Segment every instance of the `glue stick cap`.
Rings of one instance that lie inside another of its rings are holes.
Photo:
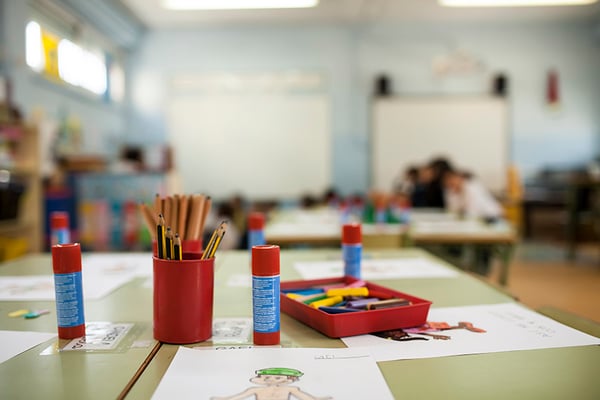
[[[361,224],[356,223],[343,224],[342,235],[342,244],[360,244],[362,241]]]
[[[81,271],[82,268],[81,263],[81,249],[79,243],[72,244],[59,244],[52,246],[52,256],[53,272],[56,274],[61,274]]]
[[[276,245],[258,245],[252,247],[252,274],[258,276],[271,276],[280,274],[280,248]]]
[[[68,213],[60,211],[56,211],[51,213],[50,220],[51,218],[50,225],[52,230],[59,229],[65,229],[69,227],[69,217]]]
[[[263,213],[259,212],[251,212],[248,217],[248,229],[251,230],[263,230],[264,228],[265,222],[265,218]]]

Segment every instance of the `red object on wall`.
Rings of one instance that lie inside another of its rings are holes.
[[[546,100],[549,105],[556,105],[560,102],[559,95],[559,78],[558,73],[554,70],[550,70],[547,75],[547,91]]]

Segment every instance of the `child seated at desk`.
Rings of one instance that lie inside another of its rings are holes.
[[[466,174],[453,170],[447,170],[443,179],[445,191],[445,202],[447,210],[469,218],[480,218],[489,221],[497,220],[502,214],[502,208],[489,191],[479,182],[475,178],[471,177]]]
[[[488,190],[477,180],[469,175],[455,170],[449,169],[444,174],[443,179],[446,210],[467,218],[482,219],[487,223],[491,223],[499,219],[502,215],[502,209],[500,205]],[[492,252],[490,248],[484,247],[477,247],[475,251],[474,270],[481,275],[487,275],[489,271]],[[462,252],[461,248],[452,247],[447,250],[455,256],[459,256]]]

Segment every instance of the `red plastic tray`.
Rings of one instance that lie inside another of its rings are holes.
[[[425,324],[431,303],[430,301],[419,298],[379,285],[366,281],[366,288],[387,294],[395,298],[402,298],[412,301],[411,305],[394,308],[347,313],[331,314],[309,306],[299,301],[288,298],[282,291],[293,289],[304,289],[316,286],[339,283],[349,284],[358,280],[349,276],[344,277],[310,280],[281,282],[280,307],[283,312],[330,337],[335,338],[351,336],[381,331],[419,326]]]

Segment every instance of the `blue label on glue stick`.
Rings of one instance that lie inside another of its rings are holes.
[[[362,246],[361,244],[353,245],[345,245],[345,243],[342,247],[342,255],[344,263],[344,275],[348,275],[360,279],[361,277],[361,268]]]
[[[72,327],[81,325],[85,323],[84,314],[83,301],[82,280],[82,276],[81,272],[73,272],[75,273],[57,274],[54,275],[55,290],[56,296],[57,321],[58,327]]]
[[[253,317],[254,331],[261,333],[271,333],[280,331],[280,302],[279,298],[280,286],[280,275],[270,276],[252,276],[253,306]]]

